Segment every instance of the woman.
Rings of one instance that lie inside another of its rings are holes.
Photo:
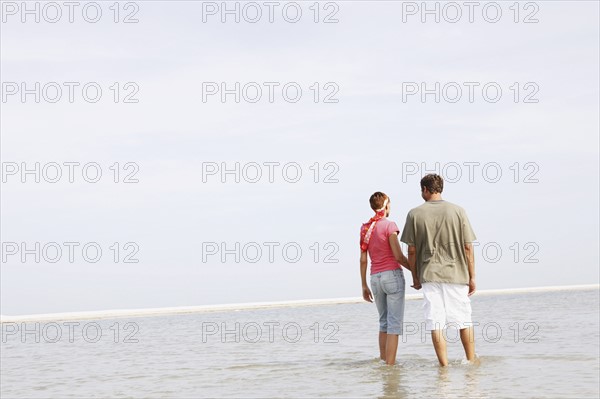
[[[398,342],[398,336],[402,334],[405,299],[405,281],[401,265],[412,271],[414,280],[415,275],[401,249],[398,238],[399,230],[396,223],[387,219],[390,213],[390,198],[382,192],[376,192],[369,199],[371,208],[375,211],[375,215],[361,227],[360,244],[361,250],[360,263],[363,297],[368,302],[375,300],[379,315],[379,336],[380,358],[389,365],[395,364]],[[367,252],[371,260],[371,292],[366,281],[367,259]]]

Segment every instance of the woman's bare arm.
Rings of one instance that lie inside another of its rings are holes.
[[[395,231],[389,237],[389,243],[395,258],[400,264],[409,270],[413,271],[412,270],[409,264],[408,260],[404,255],[400,246],[398,235]]]
[[[362,287],[362,291],[363,299],[368,302],[372,302],[373,298],[372,294],[367,284],[366,276],[368,263],[367,260],[367,251],[361,251],[360,260],[360,270]]]

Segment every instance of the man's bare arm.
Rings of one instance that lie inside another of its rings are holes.
[[[417,290],[421,288],[421,283],[417,272],[416,261],[416,247],[413,245],[409,245],[408,248],[408,263],[409,263],[412,274],[413,282],[413,288],[417,289]]]
[[[401,248],[398,238],[398,233],[394,233],[390,235],[388,240],[396,261],[409,270],[413,271],[412,270],[409,264],[408,260],[404,255]]]
[[[475,293],[476,289],[475,276],[475,267],[474,252],[472,243],[465,243],[464,246],[466,258],[468,266],[469,280],[469,291],[468,295],[470,296]]]

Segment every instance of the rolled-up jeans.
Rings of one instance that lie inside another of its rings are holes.
[[[379,315],[380,332],[391,334],[403,335],[403,324],[405,301],[405,280],[402,270],[400,268],[392,270],[376,273],[371,275],[371,288]]]

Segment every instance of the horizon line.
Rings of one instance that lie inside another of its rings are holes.
[[[226,311],[252,310],[288,307],[346,304],[367,302],[361,297],[345,297],[341,298],[309,299],[265,302],[254,302],[223,304],[169,307],[128,309],[118,309],[38,314],[12,316],[8,315],[0,315],[0,323],[39,321],[55,321],[72,320],[107,319],[129,317],[148,317]],[[600,284],[588,284],[583,285],[546,286],[536,287],[480,290],[476,292],[474,296],[498,295],[516,293],[529,293],[555,291],[567,291],[600,289]],[[405,295],[406,300],[422,299],[422,295],[418,293]]]

